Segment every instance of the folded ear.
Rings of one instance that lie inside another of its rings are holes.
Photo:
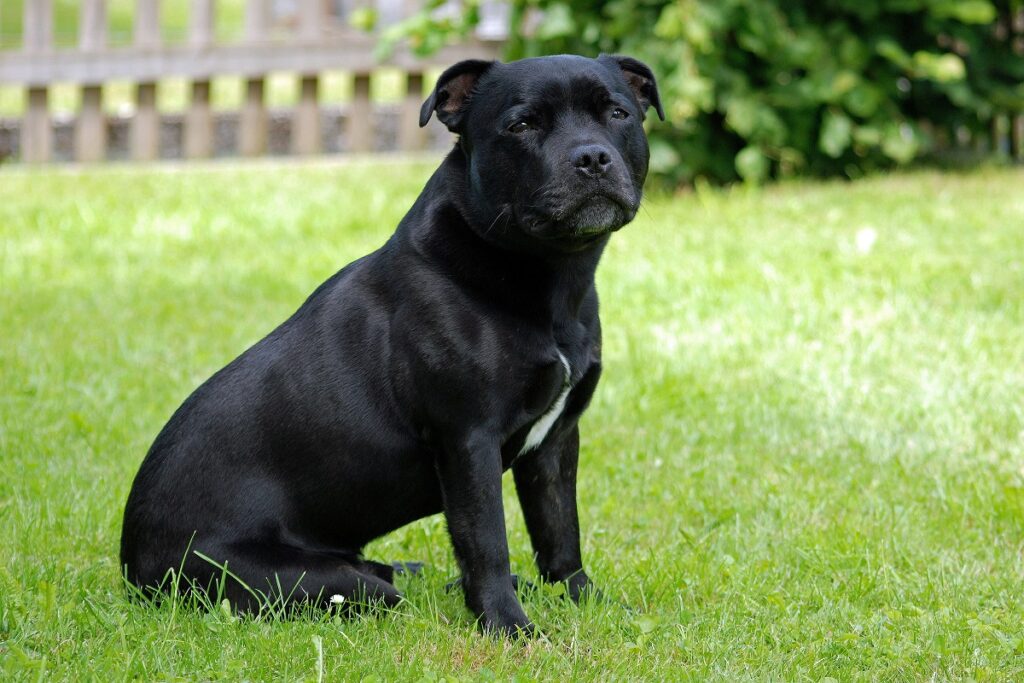
[[[647,65],[633,58],[624,56],[601,54],[597,60],[609,68],[615,68],[619,69],[626,82],[634,93],[645,112],[651,105],[655,108],[660,120],[664,121],[665,117],[657,87],[654,75]]]
[[[465,60],[452,66],[442,73],[438,80],[434,90],[421,107],[419,122],[421,128],[427,124],[432,113],[436,111],[438,119],[452,132],[456,132],[471,94],[479,78],[497,62],[492,61],[476,60]]]

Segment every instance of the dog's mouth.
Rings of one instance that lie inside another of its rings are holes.
[[[594,193],[570,205],[564,209],[530,221],[531,232],[537,236],[548,241],[586,245],[621,228],[635,216],[636,208],[622,198],[612,194]]]
[[[599,195],[588,199],[570,212],[559,222],[565,227],[571,230],[571,234],[583,237],[594,235],[601,235],[620,229],[628,220],[626,208],[619,201],[604,195]]]

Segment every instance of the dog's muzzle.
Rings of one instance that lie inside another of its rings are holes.
[[[596,196],[586,201],[561,221],[562,225],[570,230],[572,235],[599,235],[618,230],[631,218],[635,211],[627,212],[626,208],[619,202],[606,196]]]

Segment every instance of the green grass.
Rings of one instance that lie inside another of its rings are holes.
[[[426,519],[372,544],[369,557],[428,561],[424,577],[399,581],[409,600],[393,615],[344,621],[329,617],[257,622],[175,608],[149,609],[126,601],[117,566],[120,514],[132,477],[156,432],[191,389],[290,314],[314,287],[343,264],[381,244],[416,195],[432,167],[425,163],[352,162],[334,165],[0,172],[0,517],[0,679],[189,679],[324,680],[508,679],[593,680],[1021,680],[1024,665],[1024,171],[986,170],[968,175],[910,174],[846,183],[798,184],[649,198],[638,220],[613,239],[599,273],[605,334],[605,376],[582,426],[580,501],[585,559],[591,575],[616,602],[574,607],[547,593],[525,599],[526,610],[547,635],[523,647],[479,636],[459,598],[441,588],[456,571],[441,518]],[[513,570],[535,577],[520,511],[506,488]]]

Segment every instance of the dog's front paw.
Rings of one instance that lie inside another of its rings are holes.
[[[497,595],[487,596],[476,605],[483,609],[472,609],[478,614],[480,626],[485,633],[511,638],[528,638],[536,635],[536,628],[526,615],[514,592],[507,590]]]
[[[537,628],[521,610],[519,615],[499,615],[491,616],[486,614],[481,617],[480,624],[484,633],[511,639],[519,638],[524,639],[532,638],[538,635]]]
[[[589,578],[584,571],[580,571],[570,577],[564,581],[569,597],[576,603],[588,600],[604,601],[604,595]]]

